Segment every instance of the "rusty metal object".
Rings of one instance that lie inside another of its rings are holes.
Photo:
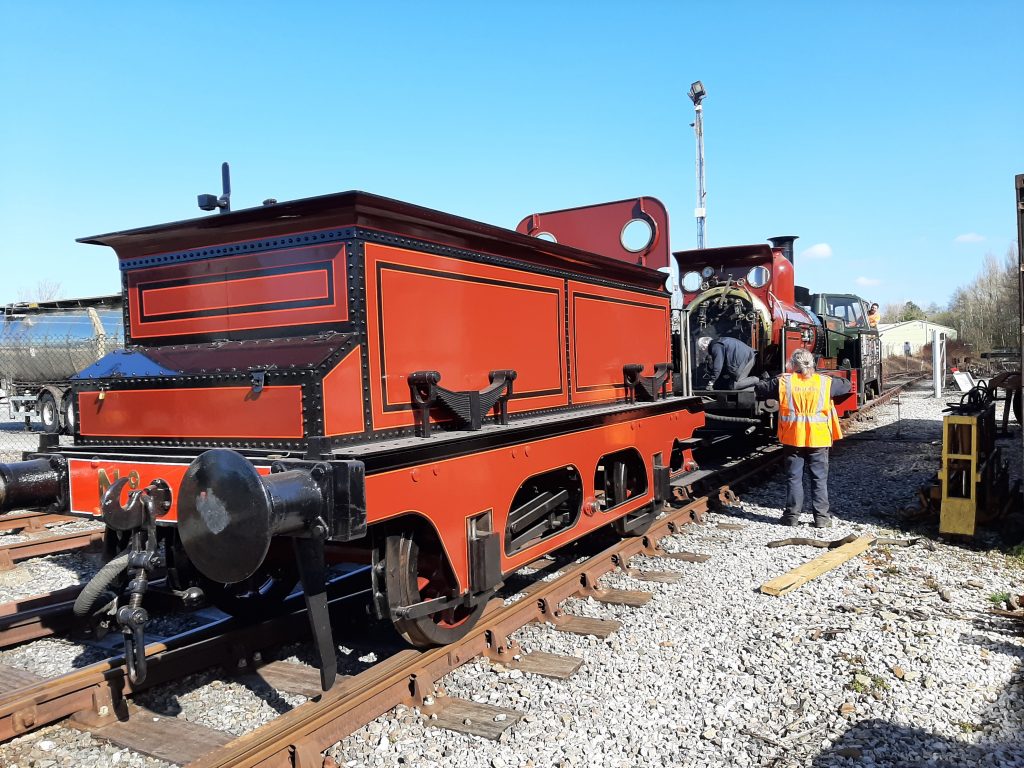
[[[234,665],[239,653],[250,654],[265,647],[295,641],[305,629],[304,622],[294,620],[298,614],[291,613],[257,625],[225,631],[224,622],[208,625],[160,643],[146,645],[148,673],[145,685],[134,689],[126,678],[123,657],[117,657],[0,696],[0,741],[9,739],[32,729],[74,715],[81,721],[107,717],[134,692],[222,663]]]
[[[735,506],[739,504],[739,496],[728,486],[723,486],[718,492],[716,498],[718,505],[725,506]]]
[[[0,606],[0,648],[8,647],[24,642],[64,632],[71,628],[73,617],[71,606],[82,588],[76,586],[7,603]]]
[[[856,534],[851,534],[843,538],[832,541],[798,537],[793,537],[769,542],[765,545],[769,548],[775,548],[785,546],[810,546],[820,548],[833,549],[856,540]],[[915,537],[906,539],[884,538],[875,538],[874,546],[891,546],[906,547],[914,545],[920,541],[922,537]]]
[[[47,525],[72,522],[81,519],[66,515],[37,512],[26,512],[0,516],[0,530],[10,531],[17,530],[26,530],[30,532],[38,532],[44,530]]]
[[[15,562],[35,557],[72,551],[102,543],[104,534],[103,530],[92,530],[28,540],[0,547],[0,571],[13,569]]]

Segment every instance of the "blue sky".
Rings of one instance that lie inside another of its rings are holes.
[[[512,228],[527,213],[646,194],[660,198],[670,210],[673,249],[695,247],[692,109],[685,92],[696,78],[705,82],[709,246],[756,242],[774,234],[798,234],[798,281],[819,290],[856,291],[876,301],[945,302],[954,288],[975,276],[987,251],[1002,257],[1014,239],[1013,175],[1024,172],[1024,88],[1017,43],[1024,13],[1014,2],[710,3],[197,3],[23,3],[0,0],[0,302],[15,300],[42,279],[61,280],[65,296],[114,292],[119,282],[112,251],[74,243],[76,237],[201,215],[194,195],[219,191],[219,162],[231,161],[236,208],[357,188]]]

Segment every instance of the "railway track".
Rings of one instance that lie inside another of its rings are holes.
[[[404,649],[362,673],[340,682],[333,690],[302,705],[239,740],[214,739],[219,748],[195,760],[195,765],[322,765],[320,751],[374,717],[402,703],[423,703],[431,694],[433,683],[451,670],[482,655],[522,669],[565,668],[551,657],[521,655],[509,636],[530,621],[545,621],[564,631],[590,633],[616,630],[616,623],[563,615],[559,605],[570,597],[581,596],[618,604],[639,605],[650,598],[650,594],[604,589],[597,582],[603,574],[616,569],[650,580],[669,578],[663,573],[634,571],[628,563],[635,554],[698,561],[706,558],[691,553],[669,553],[659,547],[659,540],[702,516],[709,506],[736,500],[731,487],[747,481],[773,464],[779,454],[778,450],[761,451],[757,461],[731,473],[729,479],[659,519],[645,536],[621,540],[582,563],[572,564],[554,580],[531,583],[510,605],[494,600],[476,628],[456,644],[424,651]],[[136,689],[127,681],[123,657],[117,656],[47,681],[0,666],[0,741],[67,718],[109,740],[131,741],[132,731],[128,702],[137,692],[219,664],[237,670],[265,650],[303,638],[306,623],[299,611],[251,626],[225,620],[147,646],[148,673],[145,686]],[[9,605],[0,610],[0,626],[4,633],[22,632],[26,638],[73,597],[74,590],[64,590],[49,603],[25,601],[17,609]],[[282,681],[282,690],[300,688],[311,695],[310,682],[318,673],[311,667],[297,667],[284,675],[280,664],[270,667],[270,678]],[[211,743],[210,735],[191,725],[201,745]],[[193,754],[196,750],[177,741],[180,756]],[[23,622],[2,623],[17,615]],[[145,753],[144,744],[132,745]]]
[[[228,669],[251,669],[252,660],[268,649],[303,638],[306,623],[301,610],[246,627],[230,620],[216,622],[146,646],[149,672],[145,686],[135,688],[128,682],[120,655],[50,680],[39,679],[27,673],[0,667],[0,741],[66,718],[104,738],[147,753],[146,744],[174,744],[178,762],[184,757],[195,768],[256,765],[323,766],[322,751],[365,723],[399,705],[418,706],[437,716],[440,724],[474,719],[457,714],[474,711],[472,702],[433,697],[433,685],[447,673],[481,655],[511,668],[558,676],[579,665],[578,660],[546,654],[522,654],[510,637],[529,622],[547,622],[557,630],[590,634],[611,633],[618,622],[565,615],[559,606],[570,597],[590,597],[602,602],[639,606],[650,600],[650,593],[605,589],[598,582],[603,575],[617,569],[641,580],[657,581],[670,578],[671,574],[633,570],[629,560],[638,555],[700,562],[705,557],[695,553],[670,553],[661,548],[660,540],[701,518],[711,505],[736,503],[733,487],[752,480],[781,457],[778,446],[764,448],[722,470],[685,504],[663,516],[644,536],[619,541],[581,563],[571,564],[553,581],[535,581],[506,604],[494,599],[476,628],[456,644],[428,650],[403,649],[358,675],[342,680],[332,691],[318,696],[315,668],[277,662],[260,670],[284,692],[302,693],[313,698],[264,726],[237,739],[190,725],[182,733],[180,720],[160,718],[168,734],[154,739],[152,718],[130,716],[129,700],[138,692],[222,663]],[[79,589],[70,588],[0,606],[0,647],[68,631],[71,625],[70,607]],[[859,413],[883,403],[919,379],[912,378],[889,389]],[[352,588],[344,601],[360,591]],[[506,713],[503,723],[516,722]],[[493,716],[479,721],[493,723]]]
[[[871,400],[867,401],[858,411],[847,417],[847,421],[856,422],[874,408],[887,403],[909,387],[929,377],[923,374],[910,374],[903,376],[890,378],[896,380],[890,387]]]

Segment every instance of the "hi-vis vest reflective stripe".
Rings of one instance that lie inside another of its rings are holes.
[[[778,437],[783,444],[798,447],[830,447],[834,440],[842,437],[837,415],[831,400],[831,378],[816,373],[806,378],[789,374],[780,378]]]

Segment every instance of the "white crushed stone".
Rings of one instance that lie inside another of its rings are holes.
[[[663,541],[666,549],[709,553],[713,559],[701,564],[635,557],[631,567],[682,572],[684,580],[676,584],[646,583],[618,573],[603,578],[602,586],[651,591],[656,597],[640,610],[576,599],[563,606],[567,612],[622,620],[625,626],[607,640],[557,633],[548,627],[528,626],[515,635],[523,648],[580,656],[586,663],[571,681],[553,680],[474,661],[442,680],[437,695],[456,695],[524,712],[524,717],[496,742],[437,729],[415,709],[399,707],[328,750],[346,768],[404,765],[524,768],[555,766],[837,766],[956,765],[1007,766],[1024,764],[1024,681],[1020,668],[1024,644],[1019,628],[988,614],[991,594],[1024,587],[1021,561],[994,551],[935,542],[933,547],[878,547],[778,599],[757,593],[761,583],[819,555],[821,550],[805,547],[765,548],[766,542],[795,535],[834,539],[853,533],[902,538],[923,533],[934,539],[935,523],[922,524],[920,530],[900,530],[903,511],[917,507],[916,491],[938,471],[941,407],[920,391],[902,396],[899,436],[894,423],[896,405],[879,407],[833,455],[830,490],[837,526],[827,531],[777,526],[785,489],[780,476],[741,494],[741,506]],[[144,705],[238,735],[250,730],[303,700],[234,680],[221,680],[211,671],[139,697]],[[110,746],[58,727],[0,746],[0,763],[11,764],[14,749],[27,744],[46,760],[39,739],[74,741],[59,765],[111,765]],[[1000,441],[1013,466],[1020,467],[1019,431],[1013,441]],[[123,765],[161,765],[123,751]],[[352,651],[349,671],[364,667],[365,651]],[[719,521],[742,522],[743,530],[718,529]],[[298,645],[290,651],[305,661],[309,650]]]
[[[810,547],[765,548],[766,542],[798,535],[834,540],[852,533],[902,538],[921,533],[895,530],[905,509],[917,507],[916,491],[938,471],[941,407],[922,392],[903,394],[899,407],[902,420],[897,439],[894,404],[878,408],[833,455],[829,489],[837,526],[825,531],[777,526],[785,491],[781,476],[741,494],[741,507],[664,541],[666,550],[705,552],[713,558],[701,564],[635,557],[633,568],[680,571],[687,578],[676,584],[645,583],[619,573],[603,578],[602,586],[652,591],[656,598],[640,610],[576,599],[563,606],[567,612],[624,621],[623,629],[606,640],[558,633],[546,627],[528,626],[515,635],[524,648],[580,656],[586,664],[570,682],[496,669],[479,659],[442,680],[443,692],[527,713],[497,742],[436,729],[414,710],[400,710],[374,721],[328,751],[343,766],[537,766],[683,766],[1024,765],[1024,682],[1020,670],[1024,641],[1008,624],[987,615],[990,594],[1024,584],[1021,564],[999,553],[947,545],[876,548],[778,599],[757,593],[759,584],[821,554]],[[1000,441],[1013,465],[1020,467],[1019,431],[1013,441]],[[718,529],[716,521],[742,521],[744,530]],[[935,537],[934,522],[920,531]]]

